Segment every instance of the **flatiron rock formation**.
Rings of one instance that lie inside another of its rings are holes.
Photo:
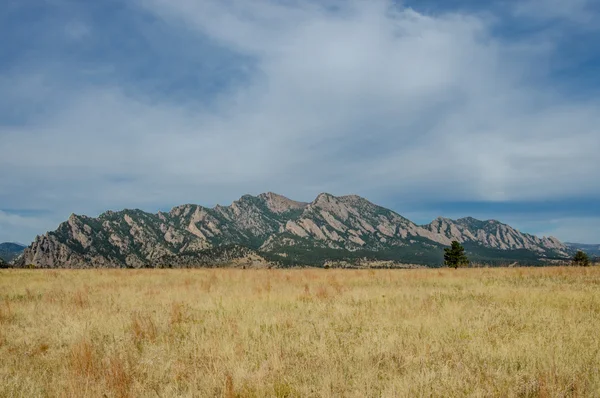
[[[54,231],[38,237],[15,262],[16,266],[33,266],[43,268],[67,267],[184,267],[229,265],[254,266],[259,264],[294,265],[321,265],[333,262],[354,262],[377,261],[441,266],[443,249],[454,239],[464,244],[472,260],[495,264],[521,262],[533,264],[565,258],[569,255],[569,248],[553,237],[541,238],[527,234],[494,220],[482,221],[471,218],[454,220],[439,218],[426,225],[418,225],[396,213],[355,195],[337,197],[323,192],[311,203],[294,201],[273,193],[265,193],[257,196],[245,195],[230,205],[211,208],[190,204],[178,206],[167,213],[152,214],[138,210],[108,211],[95,218],[73,214]]]

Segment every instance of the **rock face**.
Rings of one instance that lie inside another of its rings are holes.
[[[554,237],[545,237],[541,238],[528,234],[524,234],[507,225],[501,223],[495,220],[481,221],[470,217],[454,220],[446,219],[441,217],[424,227],[433,233],[432,237],[438,236],[437,241],[448,246],[454,240],[461,242],[476,242],[486,247],[503,250],[515,250],[522,249],[542,253],[551,250],[562,252],[567,255],[567,246]]]
[[[554,238],[539,238],[519,231],[493,220],[481,221],[470,218],[455,220],[439,218],[427,225],[419,226],[394,212],[354,195],[337,197],[323,192],[311,203],[297,202],[273,193],[266,193],[256,196],[246,195],[229,205],[210,208],[190,204],[178,206],[167,213],[152,214],[137,210],[104,213],[97,218],[73,215],[56,230],[37,237],[16,262],[17,267],[32,265],[43,268],[66,267],[113,267],[206,266],[235,263],[243,265],[269,261],[287,264],[323,264],[328,261],[372,258],[373,260],[440,265],[442,248],[454,240],[470,245],[471,252],[494,250],[494,256],[514,260],[517,251],[526,252],[537,258],[558,258],[567,256],[567,247]]]

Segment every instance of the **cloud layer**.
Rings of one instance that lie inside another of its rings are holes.
[[[579,198],[599,198],[600,101],[591,93],[569,91],[572,85],[556,78],[562,47],[539,21],[561,19],[573,35],[581,29],[593,36],[582,21],[578,29],[568,25],[583,15],[556,7],[532,17],[541,0],[531,1],[509,10],[509,14],[536,27],[531,34],[508,35],[500,28],[507,21],[486,13],[462,9],[425,12],[387,1],[243,1],[142,0],[124,9],[114,25],[90,18],[84,11],[74,12],[59,1],[56,21],[68,18],[68,24],[49,23],[45,28],[54,34],[56,52],[73,54],[64,62],[40,49],[7,61],[0,80],[1,104],[10,111],[0,112],[0,171],[0,240],[28,240],[50,228],[71,212],[97,214],[106,209],[136,207],[153,211],[181,203],[225,204],[247,192],[275,191],[297,199],[309,200],[322,191],[360,194],[385,205],[394,203],[398,212],[414,203],[449,201],[566,201]],[[15,224],[14,218],[21,208],[49,211],[42,219]],[[600,240],[600,229],[588,225],[591,235]],[[93,48],[113,51],[106,54],[94,53]],[[132,51],[115,52],[121,44]],[[103,45],[103,35],[115,40]],[[576,235],[563,231],[563,240]],[[579,0],[578,11],[588,4]]]

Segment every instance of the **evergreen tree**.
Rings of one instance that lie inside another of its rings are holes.
[[[590,261],[588,255],[584,252],[580,250],[574,255],[572,262],[572,264],[576,266],[588,266],[590,265]]]
[[[451,248],[444,248],[444,265],[455,268],[461,267],[465,267],[470,263],[465,253],[464,247],[457,241],[452,241]]]

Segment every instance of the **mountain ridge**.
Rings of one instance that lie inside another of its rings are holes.
[[[565,242],[564,244],[568,247],[575,251],[580,250],[585,252],[589,255],[598,258],[600,258],[600,244],[586,244],[571,242]]]
[[[455,239],[468,246],[475,258],[514,262],[517,257],[534,261],[567,258],[569,248],[554,237],[539,237],[521,232],[496,220],[483,221],[468,217],[455,220],[439,217],[428,224],[418,225],[397,213],[355,195],[336,196],[322,192],[311,202],[300,202],[272,192],[256,195],[244,195],[227,206],[217,205],[211,208],[195,204],[178,205],[167,212],[148,213],[137,209],[103,212],[97,218],[73,214],[54,231],[38,236],[14,265],[20,266],[53,267],[120,267],[205,266],[214,260],[214,264],[223,264],[236,258],[247,257],[255,260],[290,265],[321,265],[329,261],[353,261],[368,259],[422,264],[434,266],[442,264],[442,248]]]
[[[14,242],[4,242],[0,244],[0,258],[6,263],[10,262],[21,254],[27,246]]]

